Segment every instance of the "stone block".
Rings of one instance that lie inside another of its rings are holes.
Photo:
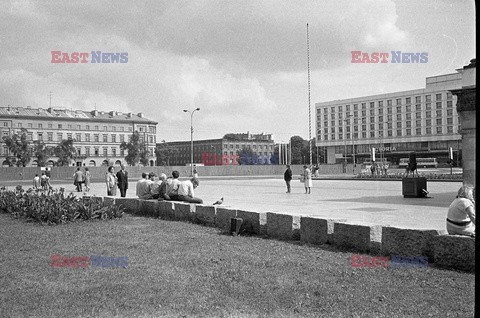
[[[216,210],[215,206],[200,205],[196,205],[195,209],[196,208],[194,216],[195,216],[195,223],[202,224],[208,226],[214,227],[215,225]]]
[[[93,202],[95,204],[99,204],[97,205],[103,206],[103,204],[104,198],[100,196],[83,196],[83,201],[86,202]]]
[[[216,210],[215,226],[226,232],[230,232],[230,220],[231,218],[235,218],[237,213],[237,210],[217,207]]]
[[[140,202],[139,210],[140,215],[154,217],[158,217],[158,211],[157,207],[158,201],[156,200],[139,200]]]
[[[318,244],[318,245],[327,243],[328,227],[328,220],[324,219],[315,218],[309,217],[301,217],[300,224],[300,238],[302,242],[307,243],[314,244]],[[332,228],[330,233],[333,233],[333,228]],[[331,222],[332,226],[333,227],[333,222]]]
[[[246,211],[241,210],[237,210],[237,215],[236,217],[243,219],[243,222],[242,227],[240,231],[240,234],[261,234],[260,220],[263,216],[262,213]]]
[[[115,205],[115,199],[117,198],[113,197],[104,197],[103,200],[103,206],[108,206]]]
[[[457,235],[439,235],[433,237],[434,255],[434,263],[436,267],[465,271],[470,272],[475,272],[475,238]]]
[[[194,209],[194,205],[187,203],[179,202],[175,202],[174,205],[174,209],[175,220],[180,221],[187,221],[192,222],[193,220],[193,214],[194,210],[192,212],[192,205]]]
[[[379,247],[381,243],[382,231],[382,227],[378,225],[370,226],[349,224],[337,222],[334,222],[333,244],[339,247],[360,252],[379,252]]]
[[[293,216],[291,215],[275,213],[268,212],[266,215],[266,225],[267,235],[270,237],[283,240],[293,240]]]
[[[433,241],[434,237],[445,233],[444,231],[432,230],[400,229],[402,228],[388,227],[382,227],[382,244],[381,253],[386,256],[395,255],[399,255],[407,257],[420,257],[424,256],[428,257],[429,262],[434,262],[434,250]]]
[[[170,201],[158,201],[157,206],[158,214],[159,218],[166,220],[175,220],[175,213],[174,202]]]
[[[115,205],[124,208],[126,213],[134,214],[138,214],[139,204],[139,199],[135,198],[116,198],[115,201]]]

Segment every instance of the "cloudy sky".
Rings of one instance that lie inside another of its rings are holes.
[[[258,0],[72,1],[56,1],[0,0],[0,105],[48,107],[50,90],[52,91],[52,106],[76,109],[133,112],[143,112],[146,117],[158,122],[158,140],[190,140],[190,116],[181,110],[202,108],[194,114],[195,139],[218,138],[229,132],[273,133],[276,141],[286,141],[292,134],[308,138],[307,22],[310,36],[311,100],[312,115],[315,103],[319,102],[421,88],[425,86],[425,77],[455,72],[475,57],[475,9],[473,1],[453,0],[399,1],[377,0]],[[428,52],[428,62],[423,64],[351,64],[351,51],[374,52],[389,52],[393,50],[405,52]],[[51,63],[51,51],[74,52],[128,52],[128,62],[111,64],[73,63]]]

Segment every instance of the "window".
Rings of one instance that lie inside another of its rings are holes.
[[[346,105],[346,110],[347,112],[350,111],[350,105]]]
[[[389,107],[388,109],[387,107],[387,112],[388,114],[392,114],[392,112],[393,112],[391,107]]]
[[[436,121],[437,126],[438,125],[442,125],[442,118],[437,118]]]
[[[67,139],[72,139],[72,133],[67,133]]]
[[[436,113],[436,117],[442,117],[442,110],[437,110]]]
[[[331,118],[330,116],[331,119],[335,119],[335,114],[331,114]]]
[[[362,103],[361,106],[362,104],[362,110],[365,110],[366,108],[366,103]]]
[[[431,119],[427,119],[426,122],[426,126],[431,126]]]
[[[338,110],[339,112],[343,112],[343,106],[338,106]]]
[[[442,127],[437,127],[436,130],[437,135],[438,134],[442,134]]]
[[[406,127],[411,127],[411,121],[406,121]]]
[[[76,141],[79,142],[81,141],[81,134],[77,133],[79,134],[76,134]]]
[[[114,147],[113,146],[111,150],[112,152],[112,156],[116,156],[116,150],[118,150]]]
[[[381,115],[383,114],[383,108],[379,108],[378,110],[378,114]]]
[[[108,149],[109,148],[105,147],[103,149],[103,154],[106,158],[108,155]]]
[[[406,116],[406,120],[411,120],[412,119],[411,116],[412,118],[411,114],[412,113],[407,113]]]
[[[421,96],[416,96],[415,99],[416,104],[417,103],[421,103]]]
[[[43,133],[38,133],[38,139],[39,141],[43,141]]]
[[[122,127],[124,126],[120,127],[120,131],[123,132],[124,132],[124,127]]]
[[[396,117],[397,121],[401,121],[402,119],[402,115],[401,114],[397,114]]]
[[[48,132],[47,135],[47,140],[51,142],[52,140],[53,142],[53,133],[52,132]]]
[[[95,147],[94,152],[95,156],[98,156],[99,154],[99,148]]]
[[[426,134],[429,135],[431,134],[431,127],[426,127]]]
[[[57,133],[57,141],[61,141],[63,138],[63,134],[61,133]]]
[[[370,138],[375,138],[375,133],[376,132],[372,131],[370,133]]]
[[[406,129],[406,134],[407,136],[411,136],[411,129]]]
[[[406,100],[406,104],[411,104],[411,97],[407,97]]]
[[[115,143],[116,141],[116,136],[117,135],[113,134],[111,136],[111,142]]]
[[[371,116],[375,115],[375,110],[374,109],[370,109],[370,114]]]
[[[431,102],[431,95],[426,95],[425,98],[426,102]]]
[[[328,114],[324,114],[324,120],[328,120]]]
[[[399,99],[396,99],[396,105],[401,105],[402,103],[401,102],[401,98],[397,98]]]
[[[116,126],[112,126],[112,131],[116,131]]]
[[[416,125],[417,127],[421,127],[421,120],[416,120]]]
[[[104,128],[104,131],[107,131],[107,126],[102,127]]]
[[[447,133],[453,133],[453,126],[447,126]]]
[[[392,100],[387,100],[387,106],[392,106]]]
[[[405,109],[406,109],[406,112],[411,112],[411,105],[407,105]]]
[[[421,128],[416,128],[415,132],[417,136],[418,135],[419,135],[423,134],[421,132]]]
[[[397,132],[397,136],[402,136],[402,131],[403,130],[399,129],[395,132]]]
[[[402,122],[397,122],[396,124],[396,128],[402,128]]]
[[[378,103],[379,107],[383,107],[383,101],[379,101]]]
[[[452,116],[453,114],[453,110],[451,109],[447,109],[447,116]]]
[[[375,124],[370,124],[370,130],[375,130]]]
[[[425,114],[426,119],[427,118],[431,118],[431,111],[426,111]]]
[[[90,156],[90,147],[86,147],[85,149],[85,153],[87,157]]]
[[[99,136],[100,135],[96,134],[94,136],[94,142],[99,142]]]
[[[447,108],[452,108],[453,106],[453,102],[451,101],[447,101]]]
[[[387,133],[387,134],[389,137],[393,136],[393,134],[392,130],[388,130]]]
[[[90,142],[90,134],[86,134],[85,136],[85,140],[86,142]]]
[[[384,126],[383,123],[380,123],[379,126],[379,130],[383,130]]]
[[[81,126],[79,125],[76,126],[78,131],[79,130],[81,129]]]
[[[85,129],[87,130],[90,130],[90,126],[88,125],[87,124]]]
[[[439,93],[437,94],[436,95],[436,99],[437,101],[442,99],[442,95],[443,94]]]
[[[32,123],[28,123],[28,128],[32,128]]]
[[[62,129],[62,124],[58,124],[58,129]]]
[[[447,92],[447,100],[453,99],[452,98],[452,93],[451,92]]]
[[[108,142],[108,135],[107,134],[103,134],[103,142]]]
[[[421,111],[421,104],[416,104],[415,107],[416,111]]]
[[[452,125],[453,123],[453,118],[452,117],[448,117],[447,119],[447,123],[448,125]]]
[[[362,117],[365,117],[366,115],[366,110],[362,110]]]
[[[426,103],[425,106],[426,110],[431,110],[431,103]]]
[[[441,109],[442,107],[442,102],[436,102],[436,107],[437,109]]]
[[[68,126],[69,131],[70,130],[72,130],[72,125],[70,123]]]
[[[374,108],[374,102],[370,102],[370,107],[371,109]]]
[[[357,111],[358,109],[358,104],[354,104],[354,111]]]

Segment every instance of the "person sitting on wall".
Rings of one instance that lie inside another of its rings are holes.
[[[178,190],[181,182],[178,180],[179,176],[179,172],[175,170],[175,171],[172,172],[172,175],[173,179],[171,180],[172,181],[167,183],[167,188],[166,193],[170,199],[171,200],[175,201],[179,201],[178,194]]]
[[[150,183],[150,193],[153,199],[158,199],[159,195],[159,192],[162,181],[160,180],[159,179],[155,173],[151,172],[149,175],[149,179],[150,180],[146,181]]]
[[[169,183],[171,183],[171,179],[167,179],[167,177],[165,173],[161,173],[159,178],[160,186],[158,192],[158,200],[170,200],[170,198],[167,194],[167,188]]]
[[[41,188],[41,184],[40,177],[36,174],[33,180],[33,189],[36,190],[40,190]]]
[[[475,236],[475,224],[476,220],[475,213],[474,187],[467,185],[463,185],[458,191],[456,198],[449,207],[447,217],[447,232],[451,235],[458,235]]]
[[[148,174],[144,172],[143,174],[142,172],[142,179],[141,179],[137,182],[136,191],[138,198],[147,200],[148,199],[152,199],[152,197],[150,193],[150,186],[148,182],[147,181]]]
[[[199,184],[199,179],[194,177],[189,180],[184,181],[180,183],[180,185],[178,189],[178,197],[180,201],[182,201],[190,203],[195,203],[202,204],[203,200],[194,196],[194,190]]]

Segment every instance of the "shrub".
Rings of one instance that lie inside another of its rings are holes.
[[[47,191],[35,190],[30,189],[24,190],[21,186],[17,186],[14,191],[8,190],[4,187],[0,188],[0,213],[5,213],[10,214],[15,217],[24,217],[38,222],[50,224],[60,224],[80,220],[103,219],[121,218],[125,210],[114,205],[105,206],[101,203],[94,200],[86,200],[77,198],[73,193],[66,195],[63,187],[58,190],[51,189]]]

